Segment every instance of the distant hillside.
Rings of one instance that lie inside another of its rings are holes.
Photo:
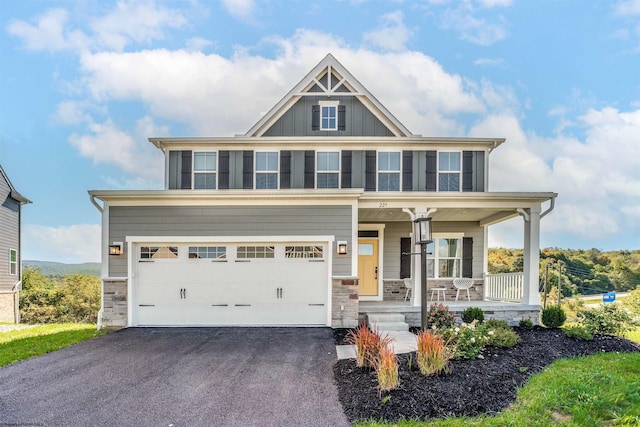
[[[94,276],[100,277],[101,273],[101,267],[100,263],[91,263],[69,264],[47,261],[23,260],[23,266],[39,267],[42,274],[46,276],[59,276],[79,274],[93,275]]]

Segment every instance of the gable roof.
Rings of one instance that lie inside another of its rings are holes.
[[[18,192],[15,189],[5,172],[1,165],[0,166],[0,176],[2,176],[7,183],[10,189],[10,193],[9,196],[15,200],[22,204],[24,204],[33,203]]]
[[[317,65],[265,115],[244,135],[248,137],[260,137],[302,97],[324,95],[329,96],[354,96],[396,136],[401,137],[415,136],[397,119],[339,62],[330,53]]]

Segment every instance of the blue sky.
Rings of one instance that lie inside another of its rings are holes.
[[[556,209],[542,221],[541,245],[574,248],[635,249],[640,248],[640,0],[600,1],[592,0],[532,1],[493,0],[359,1],[193,1],[38,1],[4,0],[0,6],[0,162],[17,189],[34,202],[23,209],[23,258],[68,262],[99,261],[100,216],[86,194],[89,189],[159,189],[162,185],[162,156],[146,139],[151,136],[222,136],[244,133],[329,51],[413,132],[427,136],[507,137],[507,142],[491,154],[490,187],[492,191],[558,191]],[[489,229],[491,246],[522,247],[522,220],[518,218]]]

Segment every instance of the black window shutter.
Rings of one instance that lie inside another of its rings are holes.
[[[338,105],[338,130],[341,131],[345,131],[346,129],[346,106],[344,105]]]
[[[372,150],[370,151],[366,151],[365,158],[365,191],[376,191],[376,151]]]
[[[400,249],[401,253],[400,262],[400,278],[402,279],[411,277],[411,260],[412,258],[411,253],[412,251],[411,238],[407,237],[400,238]]]
[[[402,156],[402,191],[413,191],[413,175],[412,171],[413,165],[413,151],[403,151]]]
[[[253,189],[253,151],[243,151],[243,189]]]
[[[436,191],[437,187],[437,151],[426,151],[426,191]]]
[[[320,106],[318,105],[312,105],[312,131],[316,131],[320,129]]]
[[[182,159],[181,176],[181,180],[180,189],[192,189],[191,183],[192,163],[192,151],[182,151],[181,154]]]
[[[291,186],[291,151],[280,151],[280,189],[289,189]]]
[[[346,150],[341,152],[341,182],[342,188],[351,188],[352,170],[352,151]]]
[[[463,151],[462,156],[462,192],[468,192],[473,191],[473,151]]]
[[[315,188],[315,151],[305,151],[305,158],[304,165],[305,163],[304,172],[304,188]]]
[[[218,151],[218,188],[221,189],[229,189],[229,159],[230,155],[229,151]]]
[[[462,260],[462,277],[471,278],[472,276],[473,270],[472,266],[473,262],[473,238],[469,237],[463,237]]]

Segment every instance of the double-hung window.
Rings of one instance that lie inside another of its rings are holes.
[[[378,191],[400,191],[400,152],[378,152]]]
[[[18,273],[18,261],[17,250],[13,249],[9,249],[9,274],[12,275],[17,275]]]
[[[461,173],[461,152],[438,152],[438,191],[453,191],[455,192],[460,191]]]
[[[340,158],[340,152],[317,152],[316,166],[317,174],[316,184],[318,189],[329,188],[339,188]]]
[[[333,105],[326,105],[320,104],[320,130],[327,131],[334,131],[338,129],[338,109],[337,104]]]
[[[256,152],[256,184],[255,189],[278,189],[278,164],[279,152]]]
[[[427,249],[428,256],[427,261],[428,277],[433,278],[454,278],[461,277],[462,249],[462,238],[457,238],[442,237],[440,238],[435,238],[433,243],[428,244]]]
[[[193,171],[193,189],[216,189],[217,154],[216,152],[195,152],[193,159],[194,164]]]

